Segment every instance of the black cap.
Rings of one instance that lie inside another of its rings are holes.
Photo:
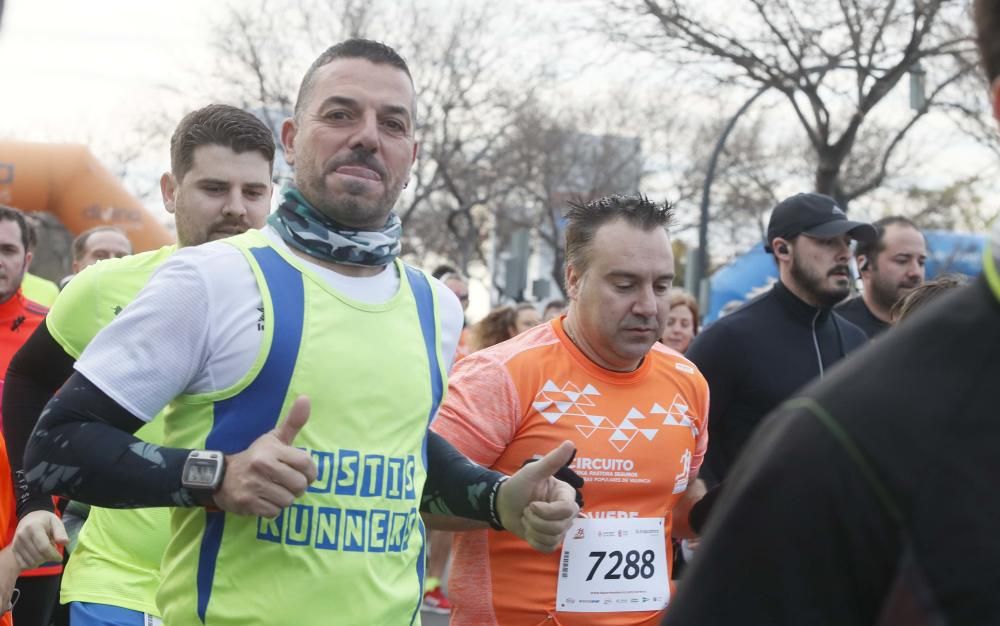
[[[816,193],[799,193],[784,200],[775,206],[771,214],[767,230],[767,239],[764,246],[766,251],[771,252],[771,243],[777,237],[790,239],[801,234],[817,238],[831,238],[847,233],[856,241],[874,241],[877,237],[877,231],[871,224],[849,220],[846,214],[831,197]]]

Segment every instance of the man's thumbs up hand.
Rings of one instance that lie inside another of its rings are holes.
[[[308,453],[293,446],[293,442],[308,421],[310,413],[310,403],[308,397],[300,396],[295,401],[286,418],[274,429],[258,438],[247,450],[227,457],[224,481],[214,496],[217,507],[229,512],[275,518],[298,497],[302,495],[317,476],[317,469],[311,457]]]
[[[496,508],[504,528],[523,538],[535,549],[542,552],[551,552],[559,546],[580,510],[576,502],[576,493],[573,487],[553,476],[569,463],[575,453],[575,448],[571,441],[566,441],[538,461],[527,464],[500,486],[497,496]]]

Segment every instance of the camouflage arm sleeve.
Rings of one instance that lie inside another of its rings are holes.
[[[427,477],[421,504],[421,512],[465,518],[488,523],[497,530],[502,529],[494,507],[496,493],[500,483],[506,479],[505,475],[478,465],[467,458],[442,437],[433,431],[429,431],[427,445]]]
[[[133,435],[144,423],[115,402],[80,373],[76,371],[47,405],[28,443],[24,459],[24,475],[30,489],[36,493],[59,495],[90,504],[113,508],[124,508],[196,505],[191,494],[181,487],[182,470],[190,450],[162,447],[144,442]]]

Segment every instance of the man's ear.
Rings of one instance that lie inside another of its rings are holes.
[[[283,121],[281,129],[281,139],[285,160],[289,165],[294,166],[295,158],[295,153],[294,144],[297,133],[297,125],[294,118],[288,118]]]
[[[579,293],[580,285],[582,279],[582,275],[572,263],[567,261],[566,263],[565,276],[565,282],[567,290],[567,297],[571,300],[576,300]]]
[[[176,180],[171,172],[165,172],[160,179],[160,186],[163,203],[166,210],[171,214],[175,213],[177,185]]]
[[[33,254],[30,250],[25,253],[25,261],[24,268],[27,272],[30,266],[30,265],[33,258]]]

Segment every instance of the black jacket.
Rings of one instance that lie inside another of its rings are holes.
[[[802,400],[769,416],[748,445],[717,502],[697,556],[668,612],[663,626],[726,626],[730,624],[780,626],[848,626],[946,624],[953,626],[994,626],[1000,624],[1000,539],[996,529],[1000,514],[1000,421],[997,417],[997,383],[1000,377],[1000,297],[982,277],[973,284],[942,295],[856,355],[823,380],[801,391]]]
[[[818,309],[800,300],[779,281],[771,291],[755,299],[713,324],[697,337],[685,356],[695,363],[708,381],[710,390],[709,447],[701,475],[711,484],[721,482],[754,429],[764,416],[851,351],[863,345],[868,340],[864,332],[829,309]]]

